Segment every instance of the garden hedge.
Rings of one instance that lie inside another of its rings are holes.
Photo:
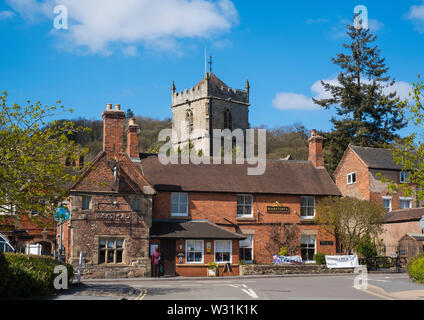
[[[53,273],[56,265],[65,265],[68,271],[68,277],[69,285],[71,285],[73,276],[73,266],[60,262],[50,257],[11,253],[0,253],[0,297],[3,298],[40,298],[47,295],[52,294],[56,291],[54,288],[54,279],[58,274]],[[6,277],[6,281],[1,281]]]

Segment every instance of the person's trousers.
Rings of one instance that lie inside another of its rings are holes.
[[[159,264],[154,264],[153,267],[153,276],[155,277],[159,277]]]

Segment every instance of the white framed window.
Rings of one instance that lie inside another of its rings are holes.
[[[387,212],[390,212],[392,209],[392,197],[385,196],[381,197],[383,198],[383,205]]]
[[[356,182],[356,173],[354,172],[350,172],[352,173],[347,174],[347,184],[355,184]]]
[[[218,263],[223,263],[232,262],[232,240],[215,240],[214,244],[215,258],[215,262]]]
[[[412,198],[410,198],[400,197],[400,209],[407,209],[412,207]]]
[[[253,257],[253,235],[244,235],[246,236],[246,240],[240,240],[239,243],[240,252],[239,257],[240,261],[243,261],[247,263],[252,263],[254,258]]]
[[[316,235],[308,235],[304,234],[302,235],[301,236],[301,253],[302,261],[306,262],[310,262],[315,260],[313,258],[316,252]]]
[[[400,172],[400,183],[409,183],[410,181],[410,173],[408,172]]]
[[[301,218],[304,219],[309,219],[314,217],[315,215],[315,197],[301,197]]]
[[[253,196],[248,194],[241,194],[237,195],[237,216],[242,217],[249,216],[253,216]]]
[[[204,259],[204,241],[202,240],[186,240],[186,263],[203,263]]]
[[[82,210],[86,210],[90,209],[91,197],[89,196],[82,196]]]
[[[188,216],[188,194],[186,193],[172,193],[171,198],[171,216]]]

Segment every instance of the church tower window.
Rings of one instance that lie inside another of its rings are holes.
[[[186,119],[188,127],[188,131],[190,135],[193,131],[193,114],[192,110],[188,110],[186,114]]]
[[[228,109],[227,108],[224,114],[224,129],[227,129],[232,130],[232,114],[230,110]]]

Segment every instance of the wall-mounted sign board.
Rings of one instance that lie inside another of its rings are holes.
[[[267,213],[278,213],[289,214],[290,212],[290,208],[286,206],[282,206],[278,201],[271,206],[267,206]]]

